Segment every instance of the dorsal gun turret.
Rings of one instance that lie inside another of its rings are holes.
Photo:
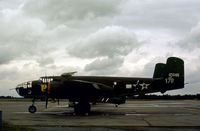
[[[61,74],[62,77],[70,77],[76,73],[78,72],[76,71],[74,72],[69,72]]]

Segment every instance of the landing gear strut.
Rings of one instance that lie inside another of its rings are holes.
[[[75,114],[82,115],[88,115],[88,114],[90,111],[91,107],[89,103],[90,102],[80,102],[74,106],[74,110]]]
[[[36,106],[34,106],[35,98],[33,98],[32,103],[32,104],[33,105],[29,106],[28,111],[31,113],[35,113],[37,110]]]

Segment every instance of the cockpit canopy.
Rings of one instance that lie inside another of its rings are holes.
[[[25,83],[18,84],[16,88],[21,88],[19,87],[28,88],[32,88],[32,81],[27,81],[29,82],[23,82]]]
[[[40,77],[40,79],[39,80],[43,83],[48,83],[54,80],[52,79],[54,78],[50,77],[46,76],[48,77]]]

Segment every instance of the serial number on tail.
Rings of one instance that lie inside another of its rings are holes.
[[[181,75],[178,73],[169,73],[169,77],[179,77]]]
[[[172,77],[179,77],[181,75],[178,73],[169,73],[168,76],[169,77],[165,79],[165,83],[168,84],[173,84],[174,82],[174,78]]]

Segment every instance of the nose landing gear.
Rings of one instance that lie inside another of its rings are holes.
[[[31,113],[35,113],[37,110],[36,106],[32,105],[28,108],[28,111]]]
[[[34,106],[35,99],[32,100],[32,104],[33,105],[29,106],[28,111],[31,113],[35,113],[37,110],[36,106]]]

